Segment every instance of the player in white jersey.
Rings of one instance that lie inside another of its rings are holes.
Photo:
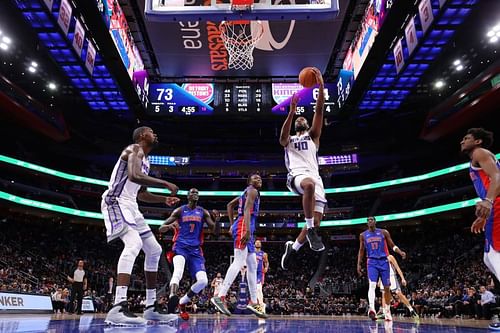
[[[282,257],[281,263],[282,269],[287,269],[292,253],[298,251],[307,239],[312,250],[321,252],[325,248],[317,232],[327,202],[323,184],[319,171],[317,156],[323,124],[324,92],[324,84],[322,76],[319,70],[315,69],[316,80],[319,84],[314,117],[310,128],[305,117],[298,117],[295,121],[295,135],[290,136],[291,125],[295,114],[299,98],[296,94],[292,96],[289,113],[282,127],[280,137],[280,143],[285,149],[285,161],[288,172],[287,187],[292,191],[302,196],[302,202],[306,223],[295,242],[288,241],[285,246],[285,252]]]
[[[222,277],[220,272],[218,272],[216,276],[212,281],[211,283],[211,287],[214,289],[213,294],[213,296],[218,296],[219,291],[222,284],[224,280]]]
[[[178,187],[170,182],[148,176],[150,166],[148,156],[153,147],[158,143],[157,136],[150,127],[141,127],[134,130],[133,137],[134,144],[127,146],[122,152],[113,170],[108,189],[103,193],[101,207],[106,226],[108,242],[118,238],[122,240],[124,247],[118,262],[117,275],[117,283],[115,295],[115,303],[108,313],[105,322],[112,325],[143,325],[148,321],[171,321],[176,319],[177,315],[167,314],[156,301],[156,285],[158,265],[162,250],[140,211],[138,206],[137,199],[150,203],[164,203],[170,206],[178,202],[178,198],[173,197],[178,192]],[[146,281],[146,307],[144,311],[144,318],[136,316],[128,310],[127,295],[130,277],[135,260],[141,249],[145,252],[144,270]],[[144,186],[159,186],[169,188],[172,196],[168,197],[149,193]]]
[[[404,277],[404,275],[395,257],[391,255],[388,255],[387,258],[389,262],[390,276],[390,290],[392,294],[397,296],[400,301],[407,307],[409,311],[411,316],[417,319],[419,318],[418,314],[414,310],[406,296],[402,293],[401,286],[397,277],[398,274],[401,280],[401,284],[406,288],[407,283]],[[384,288],[381,280],[379,277],[378,285],[382,293],[382,306],[385,306]]]

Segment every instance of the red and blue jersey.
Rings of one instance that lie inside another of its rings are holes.
[[[241,239],[247,231],[247,227],[244,221],[244,214],[245,206],[247,198],[248,191],[251,189],[256,189],[250,185],[243,191],[239,198],[238,211],[238,215],[233,223],[232,228],[234,243],[235,248],[240,249],[244,249],[245,245],[241,243]],[[250,209],[250,232],[251,236],[250,239],[246,245],[248,248],[249,253],[253,253],[255,250],[253,238],[253,235],[255,231],[256,220],[259,213],[260,201],[260,194],[258,193],[253,205]]]
[[[367,257],[367,274],[370,281],[377,282],[380,278],[384,286],[390,286],[390,274],[389,263],[387,257],[389,253],[386,240],[384,234],[381,229],[375,229],[372,233],[369,229],[363,232],[364,241]]]
[[[244,211],[247,197],[247,191],[250,189],[255,189],[254,187],[250,185],[243,191],[239,198],[238,209],[238,217],[240,217],[244,215]],[[258,191],[258,194],[254,202],[253,207],[251,207],[250,214],[254,217],[258,216],[260,203],[260,194]]]
[[[201,246],[203,242],[203,231],[204,215],[204,211],[202,207],[197,206],[193,209],[190,209],[188,205],[183,205],[185,206],[180,207],[181,211],[180,216],[178,223],[179,224],[179,228],[175,230],[173,241],[175,243],[174,248],[178,245],[182,246],[197,247]]]
[[[372,259],[378,259],[387,258],[389,253],[385,237],[381,229],[375,229],[373,232],[369,230],[363,231],[365,249],[366,247],[367,258]]]
[[[489,252],[490,246],[492,246],[496,251],[500,251],[500,197],[495,198],[491,213],[486,222],[485,227],[485,252]],[[490,185],[490,179],[483,169],[478,167],[474,167],[471,162],[469,170],[470,177],[474,185],[477,194],[481,199],[485,199]],[[500,161],[496,160],[496,165],[500,171]]]
[[[264,276],[265,274],[263,269],[264,267],[264,256],[265,252],[261,250],[262,251],[256,251],[257,267],[257,284],[261,283],[262,285],[264,282]]]

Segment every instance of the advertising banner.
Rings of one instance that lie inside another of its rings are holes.
[[[0,292],[0,312],[5,311],[34,311],[53,311],[52,304],[50,296],[44,295],[35,295],[18,293],[14,293]]]

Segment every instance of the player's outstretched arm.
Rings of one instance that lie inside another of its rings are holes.
[[[382,231],[386,240],[388,246],[396,253],[397,253],[404,259],[406,258],[406,254],[404,251],[400,250],[398,246],[395,245],[388,231],[384,229],[382,229]]]
[[[357,271],[359,276],[362,276],[362,261],[364,256],[365,248],[364,242],[364,238],[363,234],[360,234],[359,240],[360,238],[360,244],[358,254],[357,267]]]
[[[170,230],[170,225],[172,224],[179,219],[180,219],[181,215],[181,207],[177,207],[179,208],[176,208],[159,229],[159,230],[160,233],[164,233]]]
[[[152,177],[147,175],[142,172],[142,160],[144,156],[144,152],[140,146],[135,144],[126,148],[122,154],[122,159],[127,160],[127,171],[129,180],[137,184],[144,186],[159,186],[168,188],[171,192],[171,195],[176,195],[178,188],[177,186],[171,183],[164,180]]]
[[[293,121],[293,118],[296,113],[297,104],[299,99],[299,98],[298,94],[294,93],[291,98],[290,107],[290,109],[286,119],[282,126],[280,134],[280,143],[284,148],[288,145],[290,137],[291,126]]]
[[[144,186],[140,188],[137,199],[138,198],[140,201],[150,203],[164,203],[169,206],[172,206],[176,204],[180,201],[180,199],[176,197],[168,196],[157,195],[149,192],[147,190]]]
[[[490,180],[490,184],[485,198],[481,201],[476,204],[476,217],[478,218],[487,219],[491,213],[495,200],[500,194],[500,171],[497,166],[493,155],[489,151],[485,149],[479,148],[480,149],[475,149],[472,155],[472,161],[478,164],[488,176]]]
[[[324,90],[324,83],[322,75],[320,71],[316,67],[314,70],[316,76],[316,80],[319,84],[318,91],[318,97],[316,101],[315,111],[312,122],[312,125],[309,131],[309,134],[314,141],[319,145],[319,140],[320,136],[321,136],[324,118],[324,105],[325,101]]]

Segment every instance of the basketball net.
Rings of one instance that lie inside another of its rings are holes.
[[[253,51],[257,43],[263,35],[264,29],[261,21],[255,21],[253,22],[245,20],[246,21],[222,21],[219,27],[221,39],[222,39],[229,55],[228,68],[239,70],[245,70],[253,68]]]

